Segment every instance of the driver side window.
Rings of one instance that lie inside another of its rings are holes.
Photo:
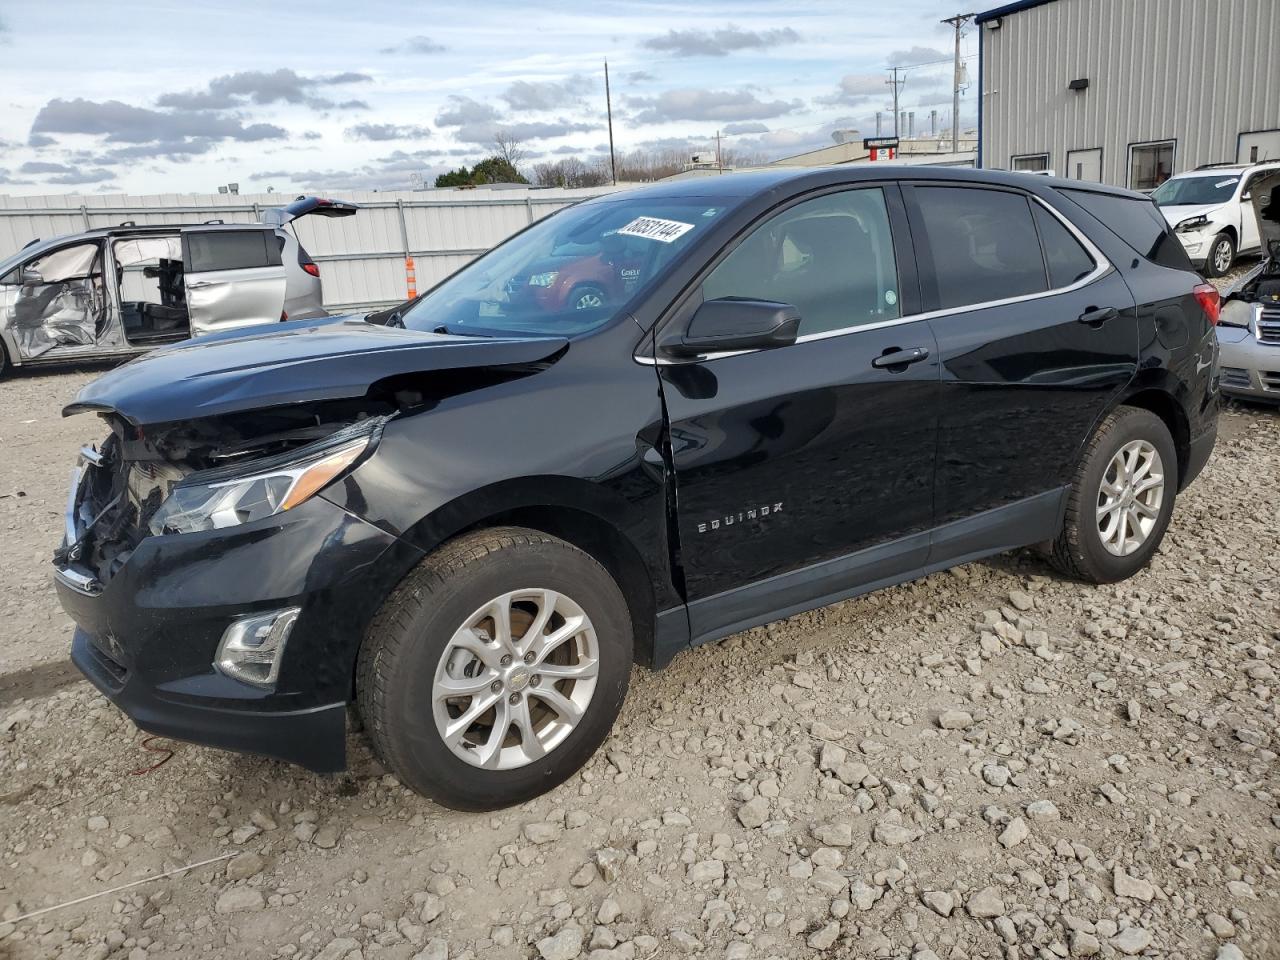
[[[799,336],[827,333],[897,318],[901,316],[896,263],[889,220],[882,189],[864,188],[823,195],[797,204],[768,219],[737,245],[703,282],[703,299],[739,298],[758,299],[789,304],[797,308],[801,318]]]

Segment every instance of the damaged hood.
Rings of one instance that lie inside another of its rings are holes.
[[[1280,258],[1280,251],[1277,247],[1280,243],[1280,169],[1254,181],[1251,187],[1251,204],[1258,228],[1264,257]]]
[[[370,324],[358,317],[292,322],[203,337],[145,355],[115,369],[83,388],[63,412],[64,417],[83,412],[115,413],[138,425],[214,416],[303,402],[352,398],[364,396],[373,383],[392,376],[435,371],[528,364],[546,360],[564,348],[568,341],[562,338],[512,336],[487,338],[429,333]]]

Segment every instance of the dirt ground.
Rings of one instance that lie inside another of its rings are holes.
[[[441,809],[400,787],[352,732],[349,774],[324,778],[276,763],[145,738],[65,663],[71,630],[50,589],[48,558],[59,536],[67,475],[77,446],[100,438],[94,418],[58,419],[56,412],[97,370],[12,375],[0,390],[0,957],[153,960],[202,956],[344,960],[763,958],[775,957],[1028,958],[1148,956],[1176,960],[1280,958],[1280,699],[1280,412],[1236,407],[1224,414],[1219,449],[1203,476],[1179,501],[1170,533],[1151,568],[1125,584],[1097,589],[1059,579],[1032,554],[1007,555],[745,633],[683,655],[662,674],[637,673],[615,734],[582,773],[548,796],[496,815],[467,815]],[[21,915],[227,854],[230,858],[27,919]]]

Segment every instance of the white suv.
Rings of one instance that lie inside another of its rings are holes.
[[[1191,260],[1208,279],[1228,273],[1238,253],[1256,253],[1260,248],[1258,229],[1250,204],[1252,187],[1261,176],[1280,169],[1280,160],[1251,165],[1235,164],[1212,164],[1172,177],[1154,191],[1152,197],[1176,233]]]

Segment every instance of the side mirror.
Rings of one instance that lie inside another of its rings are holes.
[[[679,357],[693,357],[710,353],[764,349],[790,345],[796,341],[801,318],[796,307],[789,304],[752,299],[723,298],[704,302],[693,315],[685,331],[661,342],[658,347],[666,354]]]
[[[31,267],[23,268],[21,275],[21,280],[24,285],[40,285],[44,283],[44,279],[39,271]]]
[[[1247,191],[1241,195],[1241,201],[1247,202],[1252,200],[1252,195],[1251,191]]]

